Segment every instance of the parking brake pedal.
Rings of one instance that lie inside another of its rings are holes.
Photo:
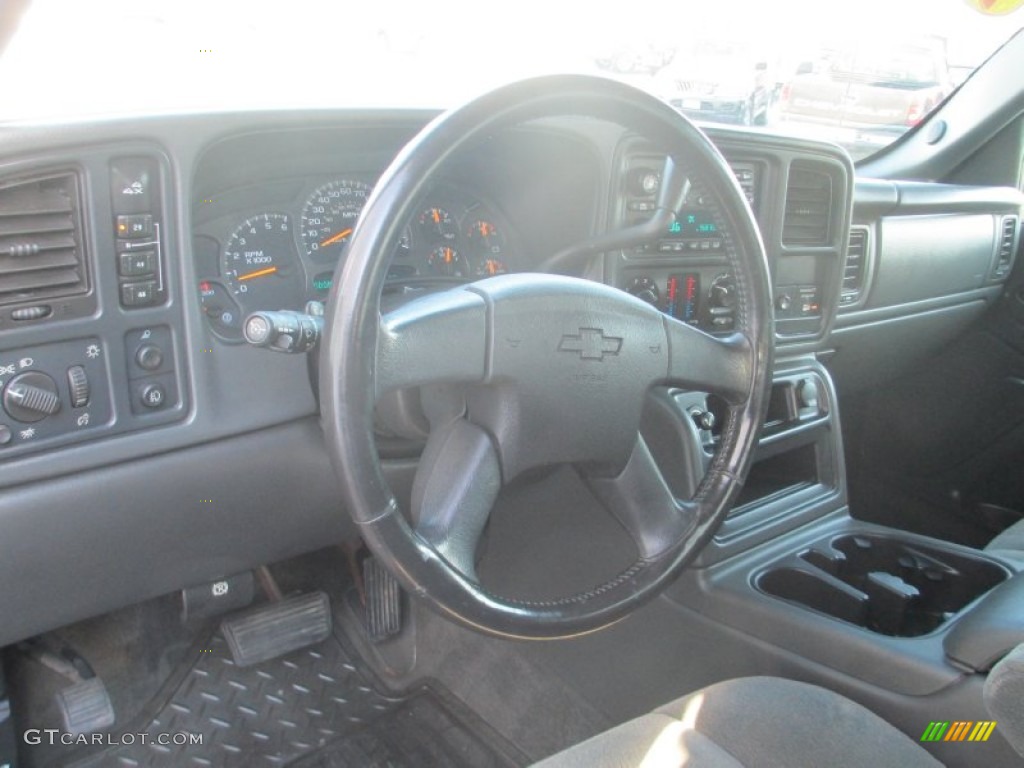
[[[375,557],[367,557],[362,561],[363,578],[365,590],[365,619],[367,634],[372,642],[380,642],[399,633],[401,629],[401,592],[399,584],[392,574],[381,565]]]
[[[221,625],[221,631],[231,651],[235,663],[242,667],[250,666],[325,640],[331,634],[332,624],[329,597],[321,591],[285,599],[265,605],[241,615],[224,620]]]

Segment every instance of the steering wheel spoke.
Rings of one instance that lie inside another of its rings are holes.
[[[743,403],[751,394],[754,353],[748,338],[740,333],[734,333],[726,337],[716,337],[665,315],[664,321],[669,352],[668,372],[666,382],[691,390],[716,394],[731,404]]]
[[[697,514],[695,505],[675,498],[642,438],[638,435],[634,449],[628,462],[620,474],[612,478],[587,477],[587,482],[600,500],[634,539],[641,559],[647,561],[655,560],[687,537],[696,526]]]
[[[486,371],[487,320],[485,303],[480,296],[460,287],[439,293],[427,295],[400,306],[382,317],[377,342],[375,377],[377,396],[389,391],[423,384],[446,382],[475,382],[483,379]]]
[[[501,486],[501,474],[497,454],[490,438],[485,431],[461,417],[432,429],[413,484],[412,513],[415,529],[421,538],[470,581],[477,581],[474,564],[476,548]]]

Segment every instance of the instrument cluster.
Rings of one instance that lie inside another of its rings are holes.
[[[253,198],[253,203],[231,206],[236,212],[216,217],[196,228],[194,247],[202,308],[212,331],[224,341],[241,341],[245,315],[258,310],[301,309],[307,300],[326,300],[332,287],[335,268],[344,257],[361,212],[372,189],[372,179],[349,176],[319,182],[277,186],[278,192],[246,191],[238,199]],[[439,184],[426,196],[406,225],[391,258],[385,290],[398,290],[442,282],[466,282],[520,269],[514,230],[495,205],[461,185]]]

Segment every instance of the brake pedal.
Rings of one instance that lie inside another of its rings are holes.
[[[364,614],[367,633],[371,641],[377,643],[397,635],[401,630],[402,617],[401,612],[401,592],[399,584],[393,575],[379,563],[375,557],[368,557],[363,560],[362,566],[365,595],[365,610]]]
[[[316,592],[282,600],[225,620],[221,623],[221,631],[231,651],[234,662],[239,666],[250,666],[323,641],[331,634],[332,624],[329,597],[323,592]]]
[[[99,677],[92,677],[73,684],[57,693],[55,699],[62,718],[64,731],[76,736],[94,733],[111,727],[116,722],[114,708],[104,683]]]

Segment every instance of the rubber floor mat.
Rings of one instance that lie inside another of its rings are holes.
[[[193,664],[172,681],[154,713],[129,727],[113,726],[109,736],[119,744],[81,757],[72,764],[77,768],[97,766],[149,767],[182,766],[236,767],[301,765],[306,766],[465,766],[509,764],[463,728],[432,693],[425,689],[407,698],[389,698],[378,693],[335,636],[315,646],[247,668],[237,667],[219,631],[204,648],[197,648]],[[168,735],[185,734],[202,743],[176,744]]]
[[[438,696],[428,691],[418,695],[381,718],[320,750],[291,764],[291,768],[501,768],[523,763],[501,753],[488,744],[487,738],[478,735],[449,711]]]

